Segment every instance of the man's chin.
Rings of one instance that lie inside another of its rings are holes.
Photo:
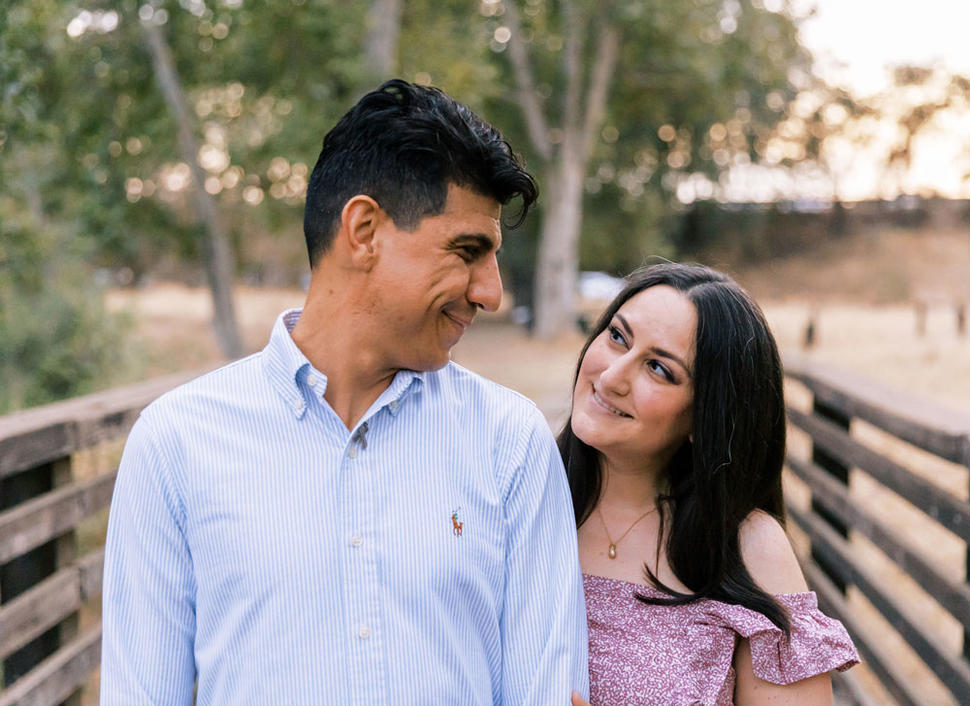
[[[440,369],[446,366],[451,360],[451,349],[449,348],[443,352],[440,356],[428,357],[413,361],[409,364],[404,366],[404,369],[411,370],[417,372],[432,372]]]

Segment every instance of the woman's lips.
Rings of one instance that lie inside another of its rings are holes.
[[[592,399],[594,403],[605,411],[615,416],[622,417],[629,417],[631,416],[615,407],[601,397],[594,387],[592,390]]]

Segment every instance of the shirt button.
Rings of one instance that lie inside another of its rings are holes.
[[[363,539],[360,535],[354,534],[351,538],[350,542],[353,547],[360,547],[363,543]]]
[[[369,638],[371,634],[370,628],[366,626],[361,626],[358,632],[358,636],[362,639],[366,639],[365,640]]]
[[[312,373],[307,376],[306,380],[307,384],[311,387],[315,387],[319,379]]]
[[[292,404],[292,408],[298,413],[303,411],[304,407],[304,402],[301,400],[293,400]]]
[[[349,447],[348,452],[348,456],[352,459],[356,458],[357,454],[357,446],[353,445]]]
[[[399,406],[399,402],[396,400],[394,400],[389,403],[390,408],[393,412],[397,410]]]

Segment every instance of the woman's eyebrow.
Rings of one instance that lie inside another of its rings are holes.
[[[629,324],[626,320],[621,314],[617,313],[616,316],[625,332],[631,339],[635,338],[632,330]]]
[[[690,369],[682,359],[676,355],[661,348],[655,347],[651,347],[650,350],[656,355],[660,357],[664,357],[674,361],[680,365],[684,370],[688,377],[692,377]]]

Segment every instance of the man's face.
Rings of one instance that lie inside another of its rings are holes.
[[[448,363],[451,348],[456,344],[479,310],[495,311],[501,303],[502,287],[495,254],[501,245],[500,203],[465,188],[450,185],[444,210],[440,215],[424,217],[412,232],[399,230],[389,218],[380,225],[378,261],[371,274],[375,299],[379,306],[374,309],[383,339],[375,342],[389,367],[422,371],[438,369]]]

